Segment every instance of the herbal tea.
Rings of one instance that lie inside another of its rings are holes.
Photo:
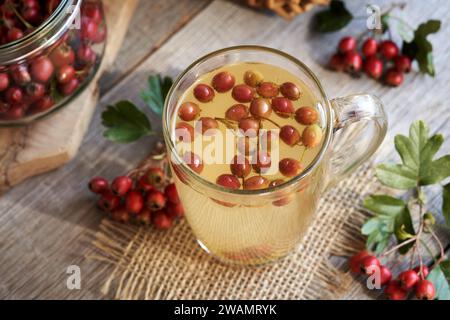
[[[324,141],[322,111],[306,84],[286,70],[272,65],[257,63],[238,63],[228,65],[201,76],[179,99],[173,124],[173,136],[179,156],[199,177],[230,191],[245,190],[273,190],[301,174],[318,156]],[[299,188],[277,196],[271,202],[261,202],[257,193],[244,203],[239,203],[230,196],[230,201],[218,201],[206,192],[199,192],[190,187],[180,174],[175,175],[177,186],[185,207],[187,218],[202,245],[224,260],[240,263],[261,263],[276,259],[287,254],[298,241],[313,215],[324,182],[314,180],[314,175],[326,169],[319,167]],[[176,163],[172,163],[175,173],[179,172]]]

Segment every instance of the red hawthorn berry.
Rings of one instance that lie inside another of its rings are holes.
[[[394,62],[395,68],[401,72],[407,73],[410,72],[411,68],[411,60],[408,56],[404,55],[400,55],[394,58]]]
[[[395,68],[392,68],[388,70],[385,76],[385,80],[386,84],[387,84],[394,87],[400,86],[403,83],[404,79],[404,75],[399,71]]]
[[[147,194],[146,198],[146,202],[147,208],[151,210],[152,211],[157,211],[162,209],[165,207],[167,200],[163,193],[157,190],[156,190]]]
[[[119,207],[121,200],[120,198],[109,191],[103,193],[97,204],[100,209],[106,212],[110,212],[115,210],[115,209]]]
[[[381,60],[375,56],[371,56],[365,61],[364,66],[364,70],[367,75],[375,79],[379,79],[382,76],[383,72],[383,64]]]
[[[137,221],[141,224],[146,226],[151,225],[152,221],[152,212],[148,209],[146,208],[145,207],[137,217]]]
[[[175,184],[174,185],[173,183],[166,186],[165,189],[164,193],[168,201],[175,204],[178,204],[180,201],[179,197]]]
[[[410,290],[419,282],[420,278],[418,274],[413,270],[409,270],[402,272],[398,277],[398,281],[400,286],[405,290]]]
[[[366,58],[370,57],[376,54],[378,50],[378,45],[376,40],[372,38],[368,38],[363,44],[362,48],[362,52]]]
[[[147,177],[144,175],[138,180],[137,185],[137,189],[145,193],[147,193],[151,191],[155,190],[155,187],[148,183]]]
[[[162,210],[153,213],[153,223],[156,229],[163,230],[167,230],[171,228],[173,224],[173,220],[167,215],[166,211]]]
[[[343,58],[345,69],[347,72],[354,73],[360,71],[362,67],[363,63],[362,59],[359,53],[352,51],[346,53],[345,54]]]
[[[352,51],[354,51],[356,48],[357,43],[355,38],[351,37],[352,36],[348,36],[341,39],[338,46],[338,49],[340,53],[346,53]]]
[[[380,269],[380,284],[383,286],[389,283],[392,279],[392,273],[389,268],[388,268],[385,266],[381,266]]]
[[[130,216],[125,207],[121,206],[120,207],[113,211],[111,214],[112,219],[117,222],[124,223],[128,223],[130,219]]]
[[[426,280],[420,280],[417,285],[416,288],[416,295],[417,299],[422,300],[433,300],[435,297],[435,291],[436,293],[435,286],[430,281]]]
[[[350,266],[350,270],[354,273],[361,273],[361,260],[370,255],[369,254],[367,251],[362,251],[358,253],[350,258],[350,263],[349,261]]]
[[[133,190],[127,193],[125,200],[125,207],[128,213],[136,215],[140,213],[142,210],[144,206],[144,200],[141,192],[139,191]]]
[[[132,187],[133,183],[132,179],[127,176],[119,176],[112,182],[111,187],[112,192],[118,196],[125,196]]]
[[[101,194],[108,190],[109,188],[109,184],[107,180],[101,177],[94,177],[89,183],[89,188],[92,192],[97,194]]]
[[[331,69],[338,71],[344,71],[345,67],[343,58],[341,54],[337,53],[332,56],[329,63]]]
[[[369,275],[371,275],[375,272],[370,270],[371,268],[372,267],[379,267],[381,266],[380,262],[375,256],[369,255],[368,256],[363,258],[361,261],[361,270],[364,274]]]
[[[417,267],[413,269],[417,274],[425,279],[428,277],[429,273],[429,268],[427,266],[423,265],[421,270],[420,271],[420,266],[417,266]],[[422,273],[421,271],[422,269]]]
[[[160,168],[152,168],[148,170],[147,175],[147,180],[149,184],[156,186],[161,184],[164,180],[164,173],[162,169]]]
[[[385,40],[387,41],[384,41],[380,44],[379,49],[382,56],[387,60],[391,60],[396,57],[399,53],[399,51],[398,47],[395,42],[394,42],[390,40]]]
[[[174,219],[181,218],[184,216],[184,208],[182,204],[180,203],[168,203],[167,208],[167,214],[170,218]]]
[[[391,281],[386,287],[384,291],[384,292],[390,300],[405,300],[407,296],[407,291],[401,288],[398,282],[395,281]]]

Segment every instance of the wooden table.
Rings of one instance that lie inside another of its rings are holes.
[[[310,32],[311,13],[304,14],[290,23],[273,15],[266,15],[243,7],[234,1],[216,0],[154,0],[141,1],[120,54],[114,66],[101,80],[102,97],[78,157],[66,166],[55,171],[26,181],[3,196],[0,202],[0,298],[81,299],[103,299],[100,290],[104,265],[85,260],[84,253],[102,218],[95,208],[95,204],[86,187],[89,178],[95,175],[113,176],[130,168],[146,155],[152,144],[161,137],[145,139],[133,145],[119,145],[106,141],[102,136],[100,113],[105,106],[120,99],[132,99],[144,108],[137,95],[145,87],[147,75],[157,72],[175,76],[193,60],[215,49],[238,44],[259,44],[283,50],[301,59],[318,75],[330,96],[340,96],[357,92],[368,92],[380,96],[386,105],[390,123],[388,136],[376,159],[378,161],[395,158],[392,141],[395,134],[406,133],[412,120],[425,119],[433,132],[442,132],[447,140],[441,153],[450,153],[450,87],[450,40],[450,27],[446,22],[450,12],[450,4],[446,1],[409,1],[404,15],[412,25],[430,18],[443,20],[442,30],[432,38],[435,48],[435,63],[438,74],[434,79],[414,73],[407,76],[405,84],[399,89],[387,88],[365,78],[355,79],[328,71],[323,67],[341,36],[352,32],[350,27],[338,34],[319,36]],[[82,290],[69,291],[66,287],[68,265],[81,266]],[[365,16],[365,9],[360,1],[346,1],[357,16]],[[439,210],[441,199],[431,192],[431,209]],[[160,122],[157,116],[149,113],[155,130],[160,130]],[[365,19],[353,23],[352,28],[364,29]],[[364,293],[349,293],[347,298],[366,298]],[[374,1],[383,7],[394,1]]]

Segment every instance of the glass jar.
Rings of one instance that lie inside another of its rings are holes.
[[[106,36],[106,25],[101,0],[77,0],[27,1],[5,0],[0,3],[0,13],[3,17],[0,28],[0,126],[27,124],[52,112],[59,109],[66,104],[86,87],[92,79],[97,71],[104,53]],[[35,10],[27,6],[37,6],[37,16],[49,15],[39,26],[34,26],[31,21],[35,19],[26,9]]]

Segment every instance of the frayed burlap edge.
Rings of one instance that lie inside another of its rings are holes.
[[[368,215],[358,206],[363,198],[374,189],[375,181],[372,170],[365,167],[324,196],[317,215],[300,247],[288,257],[270,266],[258,267],[244,267],[224,265],[210,257],[199,248],[185,221],[166,233],[144,228],[119,224],[106,219],[102,222],[93,242],[93,246],[86,257],[109,264],[111,268],[101,289],[102,293],[115,299],[237,299],[340,299],[355,282],[346,270],[338,269],[329,259],[335,256],[348,256],[365,246],[360,231],[361,226]]]

